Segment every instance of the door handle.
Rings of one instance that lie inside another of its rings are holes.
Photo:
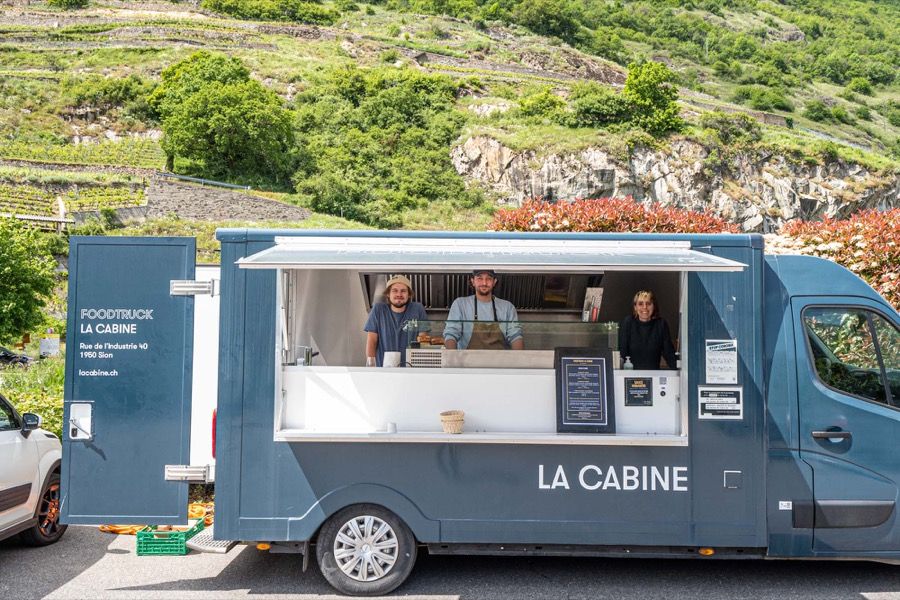
[[[848,431],[812,431],[812,437],[816,439],[848,439],[852,438],[852,433]]]

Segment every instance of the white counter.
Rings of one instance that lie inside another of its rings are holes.
[[[561,434],[556,432],[556,382],[554,369],[502,369],[307,367],[284,367],[282,374],[283,398],[276,412],[275,441],[348,441],[428,443],[438,442],[473,443],[629,445],[687,445],[687,438],[667,432],[663,435],[646,434],[640,435]],[[452,409],[465,410],[465,432],[458,435],[443,434],[438,413]]]

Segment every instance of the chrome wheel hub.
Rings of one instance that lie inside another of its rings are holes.
[[[337,565],[347,576],[357,581],[373,581],[381,578],[388,574],[396,562],[399,545],[395,532],[387,523],[377,517],[365,515],[354,518],[342,525],[336,536],[333,549]]]

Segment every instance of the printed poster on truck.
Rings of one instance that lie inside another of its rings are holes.
[[[743,387],[709,386],[698,386],[699,398],[699,419],[738,420],[743,420]]]
[[[705,340],[706,373],[705,382],[709,384],[738,384],[737,373],[737,342],[734,338],[724,340]]]

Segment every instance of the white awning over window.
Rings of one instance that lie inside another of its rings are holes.
[[[692,249],[689,241],[640,241],[505,239],[307,236],[303,237],[275,237],[275,246],[236,262],[241,268],[258,269],[342,269],[443,272],[469,271],[475,268],[491,268],[500,273],[539,272],[655,271],[742,271],[747,265]]]

